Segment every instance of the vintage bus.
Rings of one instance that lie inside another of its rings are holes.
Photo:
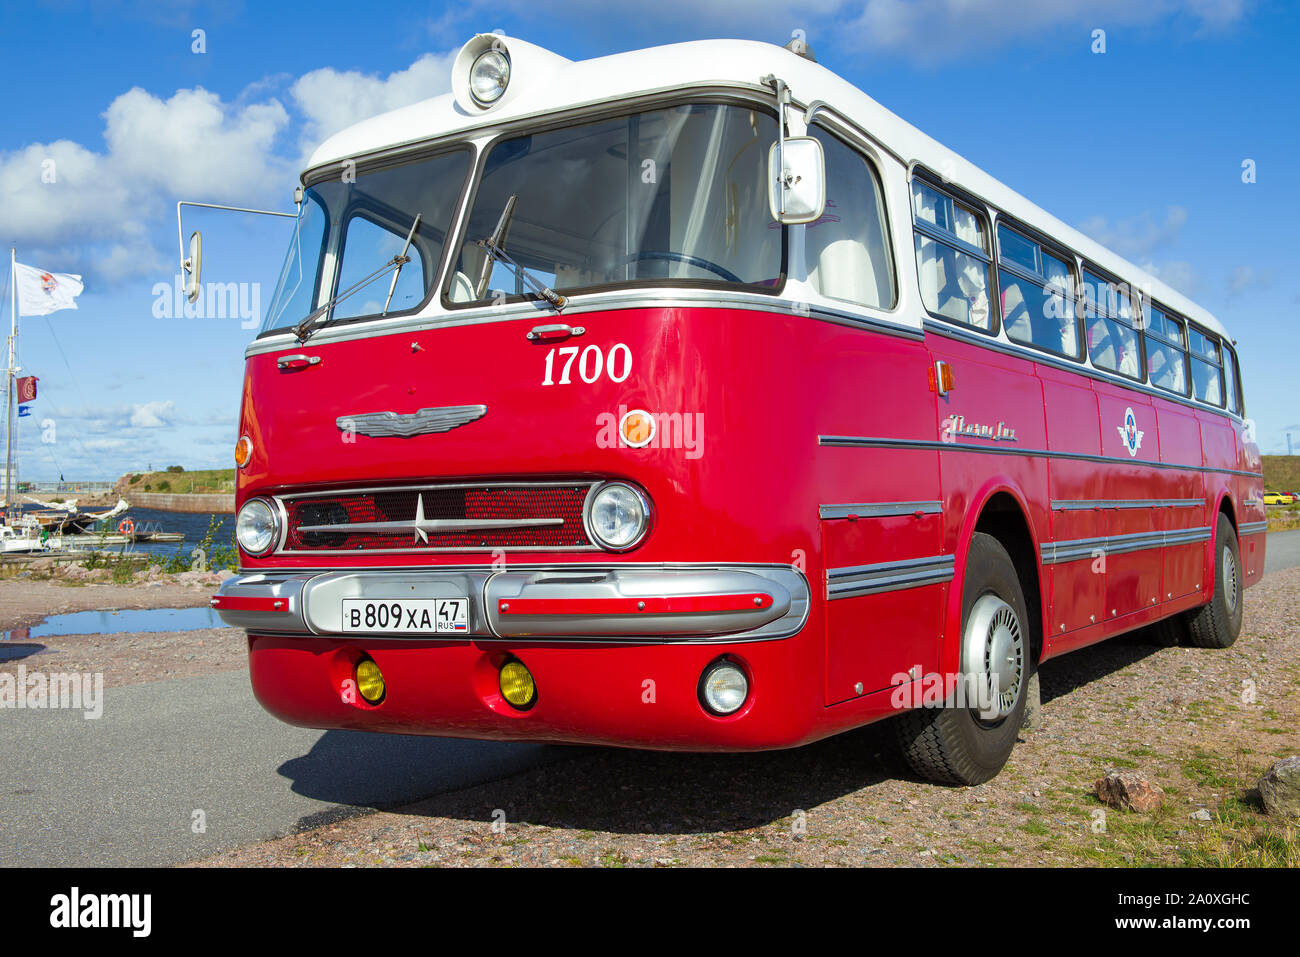
[[[890,717],[911,767],[933,781],[971,784],[993,777],[1007,760],[1035,687],[1037,663],[1143,626],[1199,647],[1228,647],[1241,629],[1244,589],[1261,577],[1266,543],[1260,458],[1247,424],[1234,342],[1212,314],[1039,208],[889,112],[794,45],[706,40],[575,62],[513,37],[478,35],[455,58],[450,93],[364,121],[324,142],[303,175],[293,239],[262,330],[247,350],[237,460],[241,569],[212,600],[224,621],[247,630],[255,696],[281,720],[310,727],[705,751],[787,748]]]

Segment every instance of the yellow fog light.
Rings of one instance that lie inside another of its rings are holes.
[[[529,708],[534,703],[536,696],[536,687],[533,677],[527,668],[519,660],[510,660],[499,671],[499,688],[506,701],[516,708],[522,710]]]
[[[383,676],[378,666],[372,659],[365,658],[356,665],[355,672],[357,691],[365,701],[373,705],[378,703],[383,699],[386,690]]]

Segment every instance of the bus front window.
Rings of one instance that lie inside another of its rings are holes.
[[[413,312],[430,298],[447,234],[470,168],[470,151],[463,147],[453,151],[372,170],[355,171],[346,165],[326,178],[318,179],[304,194],[303,204],[262,332],[291,328],[338,296],[318,322],[359,319]],[[383,267],[404,249],[409,234],[412,243],[394,285],[391,270]]]
[[[775,118],[752,108],[695,103],[561,129],[506,138],[491,146],[447,294],[453,304],[531,295],[522,277],[498,262],[489,263],[480,242],[495,232],[510,198],[517,197],[501,242],[510,257],[542,283],[561,293],[632,284],[722,284],[774,291],[783,275],[783,229],[769,217],[765,176],[768,148],[777,136]]]

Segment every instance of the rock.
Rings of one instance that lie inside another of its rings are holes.
[[[1115,808],[1147,812],[1159,807],[1163,800],[1164,792],[1160,786],[1150,781],[1140,772],[1132,770],[1112,770],[1095,783],[1096,794],[1103,803]]]
[[[1257,785],[1267,814],[1278,816],[1300,818],[1300,756],[1293,756],[1275,762],[1260,780]]]
[[[1208,822],[1212,820],[1212,814],[1206,809],[1202,808],[1188,816],[1190,819],[1200,822]]]
[[[1038,673],[1036,669],[1030,677],[1026,687],[1026,702],[1022,724],[1022,729],[1029,730],[1035,730],[1041,728],[1043,723],[1040,685]]]
[[[235,572],[228,568],[223,568],[216,573],[217,577],[219,581],[224,581],[235,576]]]

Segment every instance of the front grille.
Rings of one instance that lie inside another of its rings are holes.
[[[409,551],[413,552],[496,549],[555,549],[592,548],[583,524],[583,506],[592,483],[561,483],[540,485],[446,485],[354,490],[281,496],[279,500],[287,516],[287,532],[282,550],[300,552],[343,551]]]

